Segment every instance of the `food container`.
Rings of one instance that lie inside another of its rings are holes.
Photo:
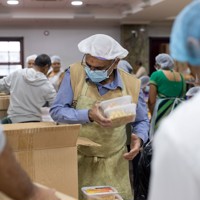
[[[87,199],[92,200],[122,200],[121,196],[119,195],[117,190],[113,187],[109,186],[92,186],[90,187],[84,187],[82,188],[82,192],[83,192]]]
[[[132,101],[132,97],[128,95],[126,96],[118,97],[116,98],[104,101],[103,100],[100,104],[100,107],[103,111],[109,108],[112,108],[118,106],[124,105],[131,104]]]
[[[108,118],[112,120],[112,125],[113,127],[117,127],[134,121],[136,116],[136,104],[132,103],[132,104],[125,105],[113,107],[114,108],[109,108],[105,110],[104,111],[104,115]]]

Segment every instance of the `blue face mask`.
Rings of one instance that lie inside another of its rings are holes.
[[[85,68],[85,71],[90,80],[95,83],[98,83],[108,78],[109,78],[107,70],[90,70],[90,69],[87,65]]]

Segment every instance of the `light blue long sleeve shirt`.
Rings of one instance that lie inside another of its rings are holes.
[[[80,109],[82,110],[75,109],[71,107],[73,100],[73,96],[74,96],[70,80],[70,67],[66,72],[56,98],[51,108],[50,109],[50,113],[53,120],[59,123],[77,124],[78,123],[83,124],[87,123],[91,123],[88,117],[88,109]],[[144,144],[148,140],[149,122],[147,110],[147,106],[144,100],[144,96],[142,90],[140,90],[140,92],[137,106],[136,111],[136,117],[135,122],[131,123],[132,131],[134,133],[143,140]],[[118,87],[122,89],[123,87],[122,80],[118,71],[117,69],[115,72],[115,78],[113,82],[103,85],[99,83],[97,86],[100,95],[104,95],[106,93],[110,90],[114,90]],[[89,78],[86,78],[86,81],[89,81]]]

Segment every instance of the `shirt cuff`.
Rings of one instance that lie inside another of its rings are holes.
[[[144,145],[147,141],[148,139],[148,137],[143,134],[135,133],[143,142]]]
[[[83,109],[85,110],[78,110],[77,113],[78,111],[77,117],[78,115],[78,121],[80,121],[82,123],[91,123],[91,120],[90,122],[88,114],[89,110],[87,109]]]

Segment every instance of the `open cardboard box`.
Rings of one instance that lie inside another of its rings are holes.
[[[10,96],[5,94],[6,93],[0,93],[0,119],[6,116],[7,116],[7,111],[9,106],[9,102]]]
[[[55,189],[68,195],[78,199],[78,180],[77,149],[77,145],[83,145],[88,146],[92,145],[99,146],[99,145],[85,138],[78,138],[81,126],[80,124],[75,124],[71,125],[67,124],[63,125],[57,125],[53,122],[40,122],[36,123],[24,123],[10,124],[2,125],[5,133],[6,133],[8,140],[12,147],[15,153],[17,159],[21,165],[27,172],[34,182],[38,182],[39,183]]]

